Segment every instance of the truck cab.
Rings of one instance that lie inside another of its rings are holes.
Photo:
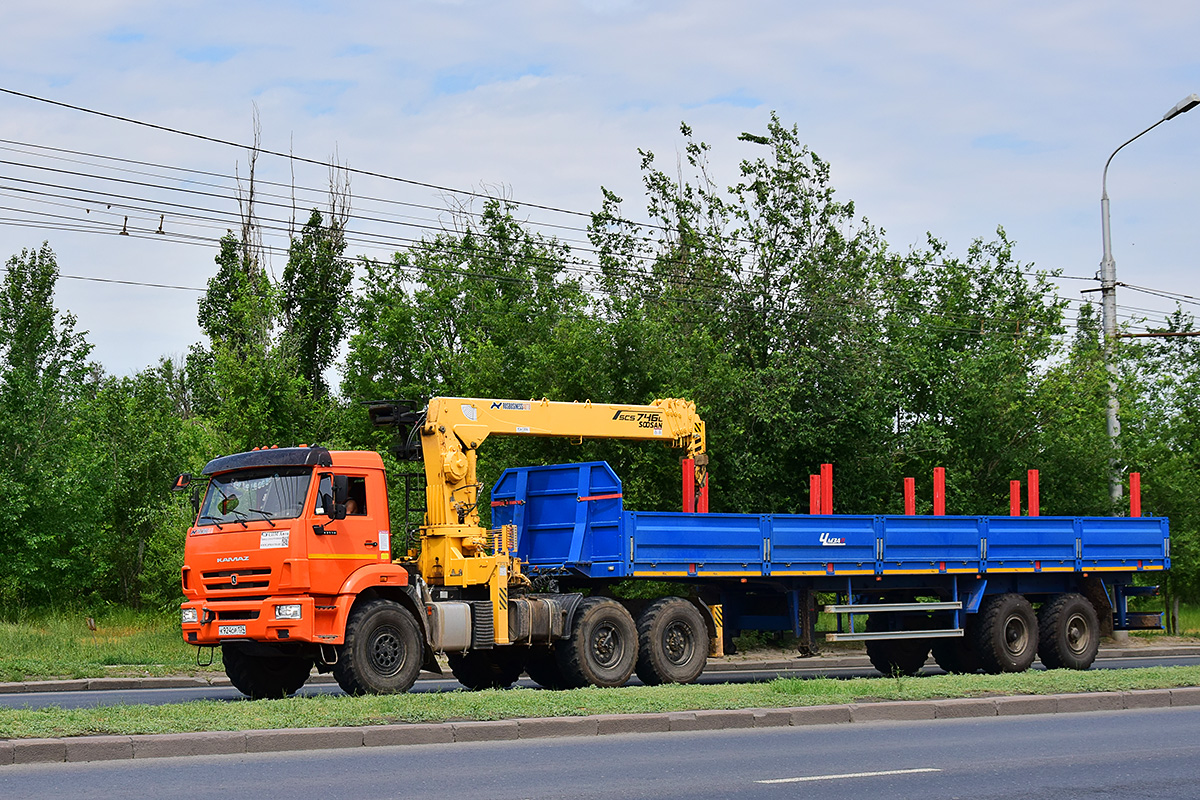
[[[347,621],[355,601],[368,591],[401,589],[409,584],[407,570],[392,562],[389,514],[383,462],[378,453],[331,451],[319,446],[256,449],[215,459],[203,469],[209,483],[186,538],[182,585],[185,601],[181,607],[182,636],[187,643],[200,646],[221,646],[227,665],[231,658],[253,664],[247,671],[258,673],[269,667],[307,677],[314,664],[329,666],[337,660],[335,646],[343,644]],[[259,681],[247,678],[253,696],[285,694],[286,685],[263,692]]]

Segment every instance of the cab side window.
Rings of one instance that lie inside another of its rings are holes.
[[[346,512],[348,516],[361,516],[367,514],[366,490],[366,481],[364,477],[349,477],[348,482],[348,494],[346,504]]]

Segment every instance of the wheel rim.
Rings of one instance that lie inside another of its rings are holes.
[[[695,645],[690,626],[681,621],[676,621],[667,626],[663,634],[662,645],[663,654],[670,663],[677,666],[687,664],[693,656],[695,649]]]
[[[597,627],[592,638],[592,651],[598,665],[604,668],[611,668],[619,663],[623,655],[624,645],[620,633],[612,623],[603,623]]]
[[[1029,642],[1029,629],[1024,619],[1018,615],[1011,615],[1006,619],[1004,627],[1005,648],[1011,655],[1018,656],[1022,654],[1027,650]]]
[[[1066,644],[1071,653],[1077,656],[1081,655],[1089,649],[1091,641],[1091,630],[1085,617],[1081,614],[1073,614],[1068,620],[1065,627]]]
[[[369,644],[369,655],[372,665],[377,672],[384,676],[392,676],[399,672],[404,662],[404,649],[403,644],[397,631],[389,626],[378,629],[371,638]]]

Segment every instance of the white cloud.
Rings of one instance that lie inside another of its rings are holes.
[[[714,2],[481,2],[173,4],[113,2],[60,2],[0,10],[7,45],[0,55],[0,86],[234,141],[249,140],[253,106],[261,113],[264,147],[324,159],[335,149],[351,166],[452,187],[505,186],[516,199],[590,212],[603,184],[624,196],[630,214],[641,206],[636,148],[651,149],[670,166],[680,145],[677,123],[685,118],[712,145],[717,179],[730,184],[747,147],[734,141],[742,130],[762,131],[772,109],[831,164],[835,186],[903,250],[931,231],[959,251],[1002,224],[1017,243],[1017,257],[1072,274],[1092,274],[1099,260],[1099,182],[1105,157],[1183,96],[1200,88],[1200,64],[1189,37],[1200,21],[1200,9],[1182,1],[1132,5],[1116,2],[916,3]],[[1110,175],[1115,253],[1121,280],[1200,295],[1188,233],[1200,201],[1200,119],[1188,115],[1163,126],[1116,156]],[[78,315],[106,366],[117,373],[137,370],[196,341],[195,293],[61,281],[60,302]],[[0,137],[225,173],[246,165],[243,152],[2,95]],[[0,256],[51,239],[65,274],[201,286],[213,270],[214,249],[113,236],[87,236],[0,224]],[[354,180],[354,193],[437,205],[436,190],[361,177]],[[287,183],[288,165],[263,158],[259,176]],[[1167,309],[1169,303],[1121,292],[1121,303]],[[297,167],[300,184],[323,185],[321,168]],[[213,199],[210,207],[235,211],[233,198]]]

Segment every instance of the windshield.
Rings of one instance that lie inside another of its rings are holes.
[[[311,467],[270,467],[240,470],[213,476],[200,513],[199,522],[234,523],[241,521],[261,519],[275,520],[296,518],[301,514],[312,475]]]

